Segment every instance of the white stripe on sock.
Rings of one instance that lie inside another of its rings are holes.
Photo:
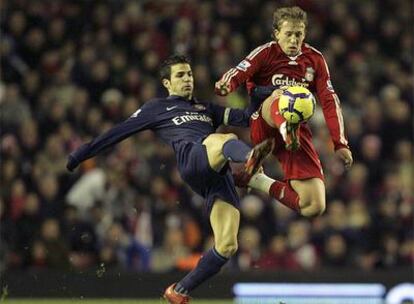
[[[248,186],[256,190],[258,190],[263,192],[267,194],[269,194],[269,191],[271,186],[275,180],[262,173],[258,173],[254,175],[253,175],[248,184]]]

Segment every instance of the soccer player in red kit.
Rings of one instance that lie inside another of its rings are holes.
[[[224,96],[235,90],[240,85],[245,83],[249,92],[255,87],[273,88],[277,89],[263,104],[256,114],[251,115],[251,140],[255,144],[273,136],[276,144],[273,153],[280,162],[285,175],[285,182],[275,181],[260,173],[253,176],[247,186],[264,191],[277,199],[282,203],[305,216],[310,217],[322,214],[325,208],[325,188],[323,172],[319,157],[312,142],[312,134],[307,124],[293,125],[287,123],[278,111],[278,99],[284,87],[293,86],[303,86],[309,89],[317,98],[322,107],[323,113],[333,141],[335,152],[347,169],[352,165],[353,159],[345,136],[343,119],[339,100],[331,83],[328,67],[322,54],[317,50],[304,42],[307,24],[306,12],[298,7],[287,7],[277,9],[273,14],[274,41],[261,45],[251,52],[238,66],[227,71],[216,84],[215,88],[218,95]]]

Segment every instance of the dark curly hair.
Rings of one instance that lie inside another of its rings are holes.
[[[161,82],[164,78],[170,80],[171,76],[171,66],[177,64],[190,64],[190,61],[188,57],[184,55],[179,55],[175,54],[170,56],[161,64],[159,71]]]

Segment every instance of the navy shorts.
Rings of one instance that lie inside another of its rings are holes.
[[[221,172],[217,172],[210,167],[208,160],[206,147],[201,143],[190,142],[181,147],[178,161],[180,174],[184,181],[190,186],[192,190],[206,199],[206,210],[209,215],[210,213],[215,199],[219,198],[239,209],[240,201],[235,186],[229,165],[225,165]]]

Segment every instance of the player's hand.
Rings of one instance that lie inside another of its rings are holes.
[[[282,95],[285,90],[283,88],[279,88],[273,91],[271,96],[272,98],[272,100],[274,100],[278,98]]]
[[[343,162],[346,169],[348,169],[352,166],[353,162],[352,152],[347,148],[341,148],[335,151],[336,154]]]
[[[220,79],[220,80],[215,83],[215,90],[216,94],[221,95],[219,96],[224,96],[228,95],[231,91],[231,89],[230,82]]]
[[[281,87],[280,87],[274,90],[273,91],[271,95],[272,100],[274,100],[280,97],[283,93],[288,87],[287,86],[283,86]]]
[[[67,162],[66,167],[68,171],[73,172],[79,164],[79,162],[76,158],[71,155],[69,155],[68,158]]]

